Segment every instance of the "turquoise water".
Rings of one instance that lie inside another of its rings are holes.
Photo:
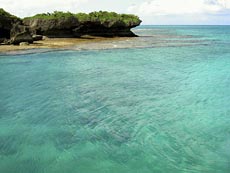
[[[230,173],[230,167],[230,26],[143,26],[133,30],[142,36],[126,42],[133,47],[125,47],[122,41],[115,44],[122,45],[122,49],[113,49],[101,50],[99,45],[98,50],[75,50],[40,52],[30,54],[12,55],[0,55],[0,173],[7,173],[148,173]]]

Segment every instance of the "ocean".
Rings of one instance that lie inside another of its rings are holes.
[[[230,26],[140,26],[133,30],[140,37],[95,44],[88,44],[82,47],[74,47],[64,50],[38,50],[8,53],[0,55],[0,173],[7,173],[230,173]]]

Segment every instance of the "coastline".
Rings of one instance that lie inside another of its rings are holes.
[[[122,37],[137,37],[137,35],[130,30],[138,25],[142,22],[139,17],[132,14],[120,14],[113,12],[102,11],[87,13],[78,13],[74,14],[69,12],[55,11],[52,13],[45,13],[37,14],[33,16],[26,17],[22,19],[9,13],[0,7],[0,53],[5,53],[15,51],[31,49],[45,49],[43,48],[55,49],[66,48],[79,45],[79,44],[92,43],[97,43],[108,40],[112,41]],[[86,45],[82,49],[88,49]],[[46,37],[45,40],[42,38]]]
[[[6,45],[0,44],[0,54],[4,54],[6,53],[24,51],[32,49],[34,50],[39,49],[69,49],[67,48],[79,50],[82,49],[95,49],[100,48],[98,49],[109,48],[116,48],[116,44],[113,44],[122,41],[128,41],[133,38],[127,37],[111,37],[113,38],[107,37],[101,37],[85,36],[87,37],[79,38],[47,38],[44,40],[36,41],[35,40],[33,44],[25,45]]]

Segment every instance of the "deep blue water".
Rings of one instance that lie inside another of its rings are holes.
[[[230,173],[230,167],[230,26],[142,26],[133,31],[142,36],[125,42],[117,42],[119,49],[110,49],[102,50],[99,44],[97,50],[78,50],[39,52],[31,54],[11,55],[0,55],[0,173],[134,173]]]

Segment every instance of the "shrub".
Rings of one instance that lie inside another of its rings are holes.
[[[0,8],[0,16],[2,16],[12,18],[18,19],[19,18],[7,12],[2,8]]]
[[[36,14],[35,16],[24,18],[27,19],[55,19],[62,18],[75,17],[81,22],[85,22],[89,21],[105,23],[106,22],[122,22],[128,25],[128,24],[135,23],[139,23],[140,21],[139,17],[134,15],[128,14],[118,14],[114,12],[101,11],[97,12],[92,12],[88,14],[84,13],[80,13],[74,14],[70,12],[67,12],[55,11],[52,13],[48,13]]]

